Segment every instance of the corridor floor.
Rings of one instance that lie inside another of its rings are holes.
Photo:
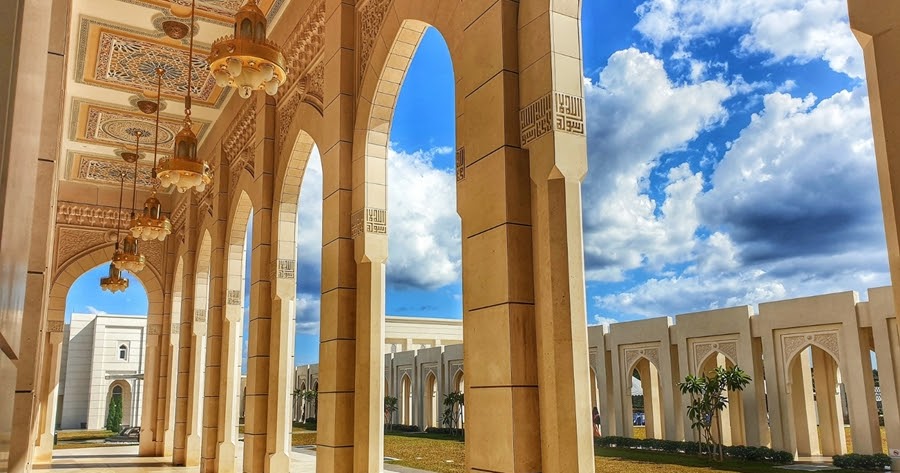
[[[72,473],[89,471],[93,473],[155,473],[198,472],[200,467],[172,467],[167,458],[145,457],[137,457],[138,446],[112,446],[107,447],[55,450],[53,456],[53,461],[51,465],[34,465],[34,470],[51,470],[55,473]],[[304,451],[300,452],[295,450],[291,454],[291,471],[297,473],[315,472],[316,459],[313,453]],[[385,468],[385,473],[406,473],[419,471],[394,466]],[[239,459],[242,452],[239,448]]]

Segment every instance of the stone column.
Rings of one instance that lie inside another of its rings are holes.
[[[202,450],[201,473],[216,473],[220,464],[234,464],[234,458],[218,458],[219,443],[222,438],[222,429],[236,426],[224,424],[220,416],[220,405],[223,401],[222,397],[230,397],[229,393],[221,389],[221,383],[235,365],[224,364],[223,351],[230,340],[223,339],[224,313],[223,307],[225,294],[224,273],[225,258],[224,237],[224,222],[221,216],[228,198],[216,198],[213,207],[219,218],[211,227],[212,243],[209,266],[208,304],[206,330],[205,373],[203,395],[203,427],[201,439]],[[218,176],[226,176],[225,170],[226,166],[219,166]],[[220,189],[225,186],[226,181],[220,179],[216,184]]]
[[[900,358],[897,351],[900,346],[900,337],[898,333],[897,319],[893,317],[888,318],[880,314],[876,317],[873,313],[873,326],[872,331],[875,350],[879,368],[879,382],[881,390],[884,421],[885,430],[889,449],[896,445],[900,445],[900,402],[898,402],[898,378],[897,374],[900,369]]]
[[[354,90],[356,67],[354,49],[356,12],[353,3],[327,1],[324,54],[329,78],[325,83],[324,98],[324,130],[321,144],[323,175],[323,229],[319,393],[316,407],[319,424],[317,440],[317,473],[353,472],[354,454],[354,398],[356,355],[356,267],[350,229],[352,184],[351,179],[353,132],[353,116],[349,111],[355,107]]]
[[[845,453],[846,448],[845,435],[843,425],[843,411],[840,398],[839,383],[837,376],[837,366],[833,359],[821,349],[813,348],[813,373],[816,390],[816,404],[818,416],[818,430],[821,443],[821,453],[825,456],[831,456]]]
[[[178,362],[179,332],[179,324],[172,321],[172,307],[179,307],[179,316],[181,300],[180,295],[176,306],[173,295],[168,314],[164,319],[163,328],[163,335],[160,350],[160,378],[158,386],[157,427],[157,456],[172,456],[173,452],[175,408]]]
[[[816,422],[816,414],[810,363],[807,350],[803,350],[797,356],[798,360],[791,362],[791,382],[789,386],[792,415],[788,422],[793,421],[793,436],[788,438],[789,445],[793,445],[793,451],[800,456],[817,456],[821,454]]]
[[[143,371],[144,375],[141,388],[143,393],[140,420],[133,420],[132,425],[139,423],[141,429],[139,441],[139,456],[156,456],[156,410],[158,403],[158,384],[160,376],[159,370],[162,324],[161,306],[157,308],[151,307],[148,313],[146,342]]]
[[[900,3],[874,0],[848,0],[850,26],[861,45],[864,53],[876,158],[886,234],[886,238],[891,276],[895,314],[900,314],[900,163],[900,93],[897,80],[900,75],[900,63],[896,60],[900,52]]]
[[[877,407],[875,403],[874,383],[869,345],[862,343],[861,331],[855,324],[845,324],[839,334],[840,346],[840,377],[843,382],[847,397],[853,447],[854,453],[871,454],[882,452],[880,430],[877,419]],[[837,401],[840,406],[840,396]]]
[[[254,241],[253,266],[260,262],[261,277],[259,297],[267,299],[262,308],[269,338],[265,346],[268,354],[268,377],[264,379],[267,392],[266,423],[266,435],[264,443],[265,473],[279,473],[290,469],[291,432],[290,397],[293,375],[294,322],[295,314],[293,300],[284,300],[278,296],[277,286],[279,263],[277,259],[277,228],[279,221],[274,212],[276,194],[275,183],[276,163],[276,140],[277,132],[275,99],[265,96],[265,104],[261,109],[257,124],[263,127],[257,135],[263,138],[258,144],[255,168],[256,186],[260,194],[261,208],[254,215]]]
[[[241,346],[243,323],[243,316],[245,256],[243,245],[237,253],[241,261],[234,261],[235,247],[231,246],[227,267],[227,293],[222,332],[222,369],[220,382],[220,392],[222,396],[219,400],[218,421],[220,426],[218,434],[218,473],[231,473],[238,470],[236,455],[238,442],[237,433],[238,406],[241,371]],[[237,264],[236,269],[231,266]]]
[[[196,291],[195,282],[197,227],[191,221],[192,225],[185,229],[189,250],[183,255],[183,290],[179,328],[178,365],[173,456],[173,464],[183,466],[198,466],[200,462],[200,417],[199,413],[202,378],[202,352],[203,338],[200,331],[205,329],[200,322],[195,324],[194,296]],[[195,211],[192,211],[189,220],[195,218]]]
[[[384,340],[386,275],[385,271],[388,243],[387,235],[363,232],[355,236],[354,242],[357,267],[357,325],[355,404],[355,431],[354,440],[355,456],[354,473],[380,473],[384,460],[383,426],[384,422],[384,359],[383,350]],[[366,205],[376,208],[386,208],[386,202],[373,203],[367,200]]]
[[[270,381],[289,375],[280,372],[279,367],[273,364],[273,353],[278,354],[284,348],[276,342],[281,335],[278,327],[273,326],[273,313],[271,273],[273,251],[271,237],[273,220],[274,172],[273,144],[270,139],[274,136],[274,100],[266,96],[265,106],[261,106],[256,124],[263,128],[256,133],[265,139],[257,145],[255,164],[255,189],[260,193],[259,208],[253,208],[252,262],[251,277],[246,409],[244,435],[244,472],[259,473],[272,471],[270,459],[271,454],[269,441],[286,419],[285,412],[279,412],[269,402],[276,402],[280,393],[270,390]]]
[[[43,367],[41,371],[41,388],[40,409],[37,428],[38,436],[33,456],[33,464],[48,464],[52,459],[52,453],[58,405],[60,368],[62,355],[63,329],[64,325],[62,320],[49,321],[43,344]]]
[[[538,360],[541,356],[554,357],[553,351],[539,355],[536,338],[533,256],[532,199],[528,156],[520,147],[518,128],[520,99],[519,65],[516,56],[516,29],[519,17],[518,4],[513,2],[470,1],[456,12],[465,28],[459,55],[457,91],[457,208],[462,221],[464,340],[464,365],[466,369],[466,464],[468,471],[529,472],[541,470],[542,434],[541,420],[546,412],[538,400]],[[584,362],[583,399],[588,401],[586,344],[583,353]],[[590,436],[589,405],[583,415]],[[556,439],[548,439],[548,452]],[[540,83],[547,83],[549,76],[543,76]]]
[[[557,2],[548,9],[535,8],[540,2],[530,2],[531,9],[523,5],[518,19],[519,61],[519,97],[522,146],[529,150],[526,159],[530,162],[535,294],[536,341],[540,394],[540,411],[543,472],[547,473],[592,471],[594,465],[591,426],[588,363],[582,223],[581,183],[587,171],[587,162],[581,56],[580,1]],[[546,38],[535,43],[534,37]]]

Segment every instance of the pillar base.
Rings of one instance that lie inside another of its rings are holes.
[[[218,464],[217,469],[217,473],[235,473],[237,470],[237,463],[236,446],[230,442],[224,442],[218,445],[217,454],[217,460]]]
[[[283,452],[279,452],[271,455],[268,457],[266,472],[270,473],[285,472],[290,471],[290,456]]]

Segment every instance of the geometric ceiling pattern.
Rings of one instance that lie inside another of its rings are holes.
[[[125,173],[125,184],[127,188],[134,178],[134,166],[120,159],[79,153],[71,153],[68,160],[70,166],[67,173],[70,180],[95,184],[119,186],[122,174]],[[152,188],[153,183],[151,175],[152,163],[152,154],[142,153],[142,158],[138,163],[138,177],[137,186],[146,189]]]
[[[175,136],[183,126],[183,101],[187,91],[189,36],[179,40],[168,37],[162,30],[165,22],[173,20],[189,25],[190,0],[68,0],[72,8],[69,24],[72,37],[68,44],[68,59],[66,68],[65,129],[59,156],[63,165],[60,179],[75,183],[117,188],[124,171],[127,184],[134,174],[134,165],[125,163],[118,154],[123,150],[134,150],[136,136],[139,131],[142,159],[138,162],[137,185],[143,188],[151,187],[150,172],[153,160],[153,146],[156,139],[155,114],[145,114],[136,107],[137,100],[155,98],[157,86],[157,69],[162,69],[161,94],[164,106],[161,110],[158,135],[160,159],[172,155]],[[201,145],[232,92],[217,86],[206,61],[210,46],[216,39],[232,32],[235,13],[247,0],[196,0],[194,52],[190,59],[191,71],[192,127]],[[257,0],[257,4],[268,18],[269,32],[287,0]],[[211,160],[210,155],[200,159]]]
[[[152,152],[153,145],[156,138],[155,116],[145,114],[137,109],[118,107],[76,100],[72,104],[69,136],[72,140],[85,143],[100,144],[119,148],[134,147],[138,130],[141,134],[141,145],[143,150]],[[174,148],[174,138],[183,125],[182,118],[177,116],[160,116],[159,132],[159,152],[170,153]],[[203,137],[210,126],[209,122],[192,119],[192,127],[199,140]]]
[[[145,32],[125,31],[107,26],[94,18],[82,18],[81,33],[76,68],[76,81],[93,85],[137,93],[157,90],[157,68],[163,69],[161,88],[163,97],[181,102],[186,93],[188,47],[167,37],[153,38]],[[224,96],[223,89],[217,87],[206,60],[208,49],[196,44],[192,62],[192,100],[195,105],[216,106]]]
[[[246,2],[243,0],[197,0],[196,4],[197,16],[214,21],[232,24],[235,12]],[[162,11],[168,11],[171,5],[174,4],[190,8],[191,0],[120,0],[129,3],[141,3],[150,6],[158,7]],[[284,2],[284,0],[258,0],[257,4],[263,12],[268,12],[267,16],[270,22],[279,8]]]

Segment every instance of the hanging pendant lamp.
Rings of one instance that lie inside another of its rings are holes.
[[[157,163],[159,132],[159,119],[161,88],[161,81],[164,70],[157,67],[156,72],[158,80],[157,95],[157,100],[155,108],[156,118],[156,125],[154,148],[154,160],[151,175],[153,183],[152,194],[144,203],[143,213],[132,220],[130,229],[132,236],[146,241],[153,240],[163,241],[172,231],[172,226],[168,218],[162,214],[162,206],[156,195],[159,182],[157,178]]]
[[[116,266],[117,260],[121,261],[123,254],[119,247],[119,241],[122,204],[122,199],[124,184],[125,173],[123,170],[121,174],[120,193],[120,201],[117,213],[116,226],[116,239],[114,255],[110,263],[108,276],[100,279],[100,283],[101,289],[113,293],[123,291],[128,288],[129,283],[128,279],[122,277],[120,269]]]
[[[191,31],[188,59],[187,90],[185,98],[185,116],[182,128],[176,136],[173,156],[160,161],[157,175],[163,187],[175,186],[178,192],[182,193],[192,188],[199,192],[203,192],[212,180],[209,165],[204,161],[198,159],[197,154],[198,143],[197,138],[192,129],[191,112],[193,40],[194,36]],[[195,20],[195,0],[192,0],[191,13],[191,26],[192,30]]]
[[[280,86],[286,81],[286,60],[277,46],[266,38],[267,19],[257,4],[256,0],[249,0],[237,12],[235,16],[234,34],[217,40],[213,43],[208,60],[213,75],[219,87],[236,87],[241,98],[249,98],[254,90],[263,90],[269,95],[276,95]]]
[[[128,232],[123,240],[123,247],[122,256],[116,266],[121,270],[126,270],[134,274],[144,269],[145,265],[145,257],[140,253],[139,248],[138,239]],[[137,162],[139,159],[139,144],[142,134],[139,130],[135,132],[136,140],[135,153],[123,152],[122,157],[126,162],[134,164],[134,177],[131,221],[135,220],[136,189],[137,171]]]

